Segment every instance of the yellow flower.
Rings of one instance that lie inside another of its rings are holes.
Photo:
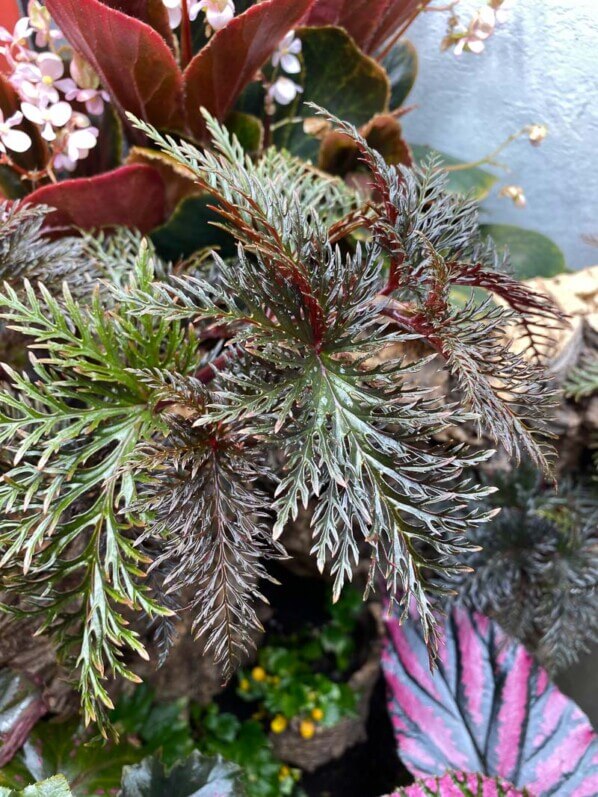
[[[280,781],[284,781],[285,780],[292,775],[292,773],[289,767],[285,765],[284,765],[280,768],[278,776]]]
[[[257,682],[262,682],[266,680],[267,676],[266,672],[263,668],[258,666],[253,669],[251,674],[253,679]]]
[[[248,679],[246,678],[242,678],[239,685],[240,690],[245,692],[250,690],[250,683]]]
[[[311,716],[314,721],[319,722],[324,718],[324,713],[322,709],[317,707],[311,711]]]
[[[303,739],[310,740],[315,735],[316,729],[314,723],[308,720],[303,720],[300,724],[299,732]]]
[[[288,723],[286,718],[278,713],[273,719],[270,726],[273,733],[277,734],[281,734],[286,730]]]

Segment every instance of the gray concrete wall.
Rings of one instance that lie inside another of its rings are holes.
[[[508,200],[496,198],[496,191],[485,203],[492,221],[516,224],[543,232],[552,237],[565,253],[570,268],[575,269],[598,262],[598,250],[583,242],[582,234],[598,234],[598,0],[514,0],[509,21],[497,30],[482,55],[463,54],[459,59],[450,51],[441,54],[438,47],[447,26],[445,15],[425,12],[408,32],[420,55],[420,75],[409,101],[421,106],[403,120],[408,141],[429,145],[469,161],[483,155],[517,129],[530,121],[548,124],[551,134],[537,150],[521,139],[501,158],[509,164],[511,173],[500,178],[503,182],[523,185],[528,201],[527,209],[516,209]],[[484,0],[462,0],[461,6],[472,13]]]

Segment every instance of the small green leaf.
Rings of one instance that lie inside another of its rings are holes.
[[[471,194],[478,200],[484,199],[489,193],[498,178],[489,172],[477,167],[473,167],[461,170],[449,172],[448,191],[459,194]],[[440,158],[442,166],[453,166],[463,163],[458,159],[425,145],[410,144],[415,161],[420,163],[432,155]]]
[[[485,224],[480,227],[482,234],[493,239],[499,250],[506,247],[510,254],[513,270],[516,276],[522,280],[537,277],[551,277],[567,271],[566,261],[563,253],[556,244],[543,234],[512,225],[496,224]]]
[[[402,106],[413,87],[418,73],[418,58],[417,51],[413,44],[406,40],[401,40],[381,63],[387,72],[391,87],[390,108],[394,110]]]
[[[123,772],[121,796],[126,797],[184,797],[240,797],[244,794],[239,781],[239,769],[234,765],[223,761],[219,758],[214,759],[206,758],[196,751],[190,757],[176,765],[168,772],[162,762],[155,757],[145,759],[139,764],[125,768]]]
[[[301,77],[303,91],[280,119],[313,116],[315,112],[305,104],[312,101],[357,126],[362,126],[376,114],[387,110],[390,93],[390,85],[384,69],[374,60],[362,53],[345,31],[334,27],[319,28],[305,28],[299,32],[303,47],[302,56],[305,70]],[[276,143],[305,158],[316,159],[319,146],[317,139],[306,136],[302,125],[295,122],[284,125],[279,128],[275,137]]]
[[[187,257],[204,248],[219,248],[221,253],[230,254],[234,251],[234,244],[231,237],[223,231],[213,226],[213,222],[221,220],[219,216],[208,207],[214,202],[207,194],[188,196],[181,201],[168,221],[153,231],[150,236],[156,248],[157,253],[166,260],[174,261]]]
[[[25,196],[27,192],[26,183],[24,183],[16,172],[10,167],[6,165],[0,165],[0,196],[3,195],[8,199],[19,199]]]
[[[229,116],[226,122],[226,127],[232,134],[236,136],[244,150],[251,155],[257,154],[260,150],[262,146],[264,134],[263,126],[260,120],[254,115],[238,111],[234,111]]]

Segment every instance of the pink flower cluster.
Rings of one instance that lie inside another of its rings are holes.
[[[0,152],[26,152],[32,145],[31,137],[25,132],[15,129],[26,119],[38,127],[41,137],[47,142],[51,157],[47,167],[56,170],[74,171],[78,161],[85,158],[96,145],[99,132],[97,127],[93,126],[89,115],[100,116],[109,97],[101,88],[98,77],[88,64],[73,54],[69,69],[69,76],[65,76],[65,63],[59,53],[68,48],[58,49],[58,43],[62,38],[61,32],[54,27],[47,9],[37,0],[29,0],[28,16],[20,18],[12,33],[0,27],[0,53],[5,57],[10,69],[9,80],[20,99],[20,110],[5,120],[0,111]],[[33,37],[37,49],[32,48]]]
[[[235,14],[235,8],[233,0],[186,0],[190,20],[195,22],[201,10],[205,12],[207,24],[215,31],[222,30],[231,20]],[[162,0],[168,12],[170,25],[174,29],[178,27],[181,23],[182,17],[182,4],[183,0]]]
[[[454,13],[449,22],[449,32],[442,43],[443,49],[453,46],[455,55],[459,56],[464,52],[480,54],[484,51],[486,40],[494,33],[496,26],[506,22],[508,18],[508,13],[512,0],[490,0],[487,4],[476,11],[466,28],[461,25],[458,17]]]

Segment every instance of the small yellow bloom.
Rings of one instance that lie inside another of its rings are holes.
[[[268,682],[271,684],[275,686],[280,684],[280,680],[281,680],[279,676],[272,676],[268,678]]]
[[[253,679],[257,682],[262,682],[266,680],[267,676],[266,672],[263,668],[258,666],[253,669],[251,674]]]
[[[285,765],[284,765],[280,768],[278,776],[280,781],[284,781],[285,780],[292,775],[292,773],[289,767]]]
[[[281,734],[286,730],[288,723],[286,718],[282,715],[278,714],[273,719],[270,726],[273,733],[277,734]]]
[[[311,716],[313,720],[317,722],[321,722],[324,717],[324,713],[322,709],[317,707],[311,711]]]
[[[250,683],[248,679],[247,678],[243,678],[240,682],[239,687],[241,691],[245,692],[249,691],[250,687]]]
[[[315,734],[316,730],[314,723],[308,720],[303,720],[300,724],[299,732],[303,739],[308,740],[312,739]]]

